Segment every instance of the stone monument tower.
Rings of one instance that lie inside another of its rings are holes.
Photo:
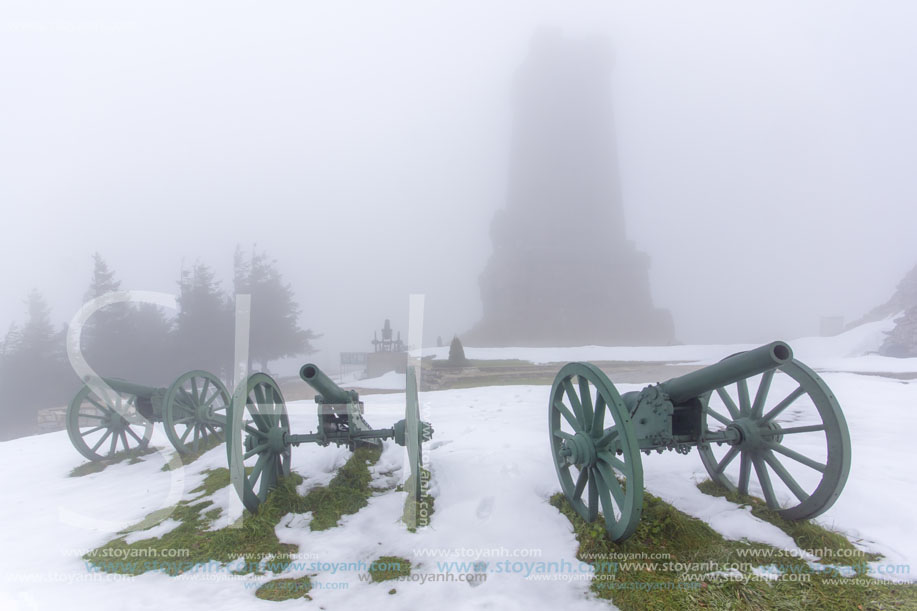
[[[538,33],[516,79],[509,187],[506,207],[497,213],[490,228],[494,251],[479,281],[484,315],[477,325],[463,337],[468,345],[543,346],[668,344],[675,339],[670,313],[652,306],[648,274],[649,258],[626,238],[619,182],[610,89],[611,56],[605,42],[572,40],[554,32]]]

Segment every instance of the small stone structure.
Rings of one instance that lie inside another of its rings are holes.
[[[366,377],[371,378],[378,377],[390,371],[394,371],[398,373],[405,373],[407,364],[407,353],[406,346],[400,336],[400,331],[395,338],[389,319],[385,319],[382,331],[382,339],[380,340],[377,332],[374,332],[374,338],[371,342],[374,348],[373,352],[367,355]]]

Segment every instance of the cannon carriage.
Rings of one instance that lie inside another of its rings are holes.
[[[633,534],[640,520],[644,485],[640,452],[673,450],[685,454],[696,446],[710,478],[730,490],[762,497],[769,507],[787,519],[807,519],[821,514],[835,502],[844,486],[850,468],[850,440],[846,422],[838,402],[823,380],[812,370],[794,358],[791,348],[783,342],[775,342],[749,351],[732,355],[709,367],[637,391],[620,394],[605,374],[591,363],[568,363],[556,375],[549,401],[550,448],[563,492],[582,519],[592,522],[602,513],[608,537],[619,542]]]
[[[407,448],[411,474],[405,485],[410,497],[419,502],[422,494],[422,443],[432,438],[433,428],[420,420],[416,375],[413,366],[406,369],[406,403],[405,418],[393,424],[390,428],[372,429],[363,416],[364,406],[357,392],[340,388],[314,364],[306,364],[300,368],[300,377],[319,393],[315,398],[318,422],[317,431],[312,433],[293,433],[284,399],[277,383],[267,374],[254,374],[248,379],[245,400],[230,403],[228,422],[227,455],[231,480],[246,509],[254,513],[279,481],[290,473],[292,447],[305,443],[316,443],[324,447],[333,443],[353,450],[361,446],[381,447],[382,440],[390,439]]]
[[[115,378],[89,378],[68,406],[66,422],[68,434],[74,446],[83,456],[92,461],[108,459],[120,452],[142,450],[148,446],[155,422],[161,422],[171,444],[181,454],[196,452],[223,438],[230,395],[218,377],[206,371],[194,370],[182,374],[167,388],[147,386]]]

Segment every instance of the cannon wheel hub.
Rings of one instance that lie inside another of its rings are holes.
[[[817,374],[794,358],[776,369],[765,371],[750,390],[748,377],[713,391],[705,407],[704,437],[725,441],[731,447],[717,453],[711,444],[700,444],[698,448],[705,467],[712,480],[730,490],[743,495],[762,494],[768,507],[787,520],[809,519],[822,513],[834,503],[846,481],[850,465],[850,440],[846,422],[836,398]]]
[[[772,421],[765,423],[749,417],[744,417],[734,421],[727,428],[736,432],[737,440],[731,444],[737,446],[742,450],[763,450],[766,446],[767,439],[769,439],[778,444],[784,437],[778,433],[783,429],[778,423]],[[770,434],[765,437],[762,433],[768,432],[772,431],[776,434]]]
[[[127,418],[116,412],[112,412],[108,415],[107,426],[114,431],[120,431],[126,428],[128,424]]]
[[[284,452],[288,444],[286,439],[287,435],[286,429],[280,426],[275,426],[270,428],[267,435],[268,439],[268,445],[270,450],[277,453],[281,453]]]
[[[579,467],[591,467],[595,465],[597,459],[595,443],[592,437],[585,433],[578,433],[570,440],[565,441],[565,449],[569,451],[569,461],[573,464]]]
[[[213,416],[214,416],[213,410],[211,405],[199,405],[196,409],[196,415],[199,421],[204,422],[208,422],[214,420]]]

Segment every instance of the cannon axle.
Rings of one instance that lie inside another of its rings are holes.
[[[147,448],[152,434],[153,423],[162,422],[168,439],[179,453],[184,454],[210,447],[210,442],[222,440],[226,421],[226,409],[229,403],[229,395],[219,378],[205,371],[195,370],[183,374],[168,388],[151,387],[116,378],[90,378],[68,406],[67,429],[72,443],[81,454],[90,460],[97,461],[112,457],[116,453]]]
[[[314,433],[296,434],[291,432],[285,403],[279,387],[273,379],[264,374],[256,374],[249,379],[243,403],[229,405],[227,451],[231,479],[245,507],[255,513],[269,493],[290,471],[291,448],[306,443],[316,443],[324,447],[332,443],[352,449],[359,447],[381,447],[382,440],[393,439],[397,444],[407,446],[411,472],[406,488],[416,501],[421,496],[421,444],[432,437],[432,428],[419,420],[419,408],[416,379],[413,368],[408,368],[406,378],[406,417],[389,428],[372,429],[363,416],[364,406],[356,391],[341,389],[314,364],[304,364],[300,370],[300,377],[318,392],[315,398],[319,428]]]
[[[822,513],[834,503],[844,486],[850,467],[850,441],[846,422],[835,397],[817,374],[794,358],[790,346],[780,341],[728,357],[715,365],[621,396],[605,374],[589,363],[570,363],[562,368],[555,379],[549,403],[549,426],[552,452],[561,487],[576,511],[586,520],[594,521],[601,510],[609,537],[620,542],[636,529],[642,507],[643,477],[640,452],[675,450],[684,454],[696,447],[711,479],[732,491],[760,496],[785,519],[806,519]]]

